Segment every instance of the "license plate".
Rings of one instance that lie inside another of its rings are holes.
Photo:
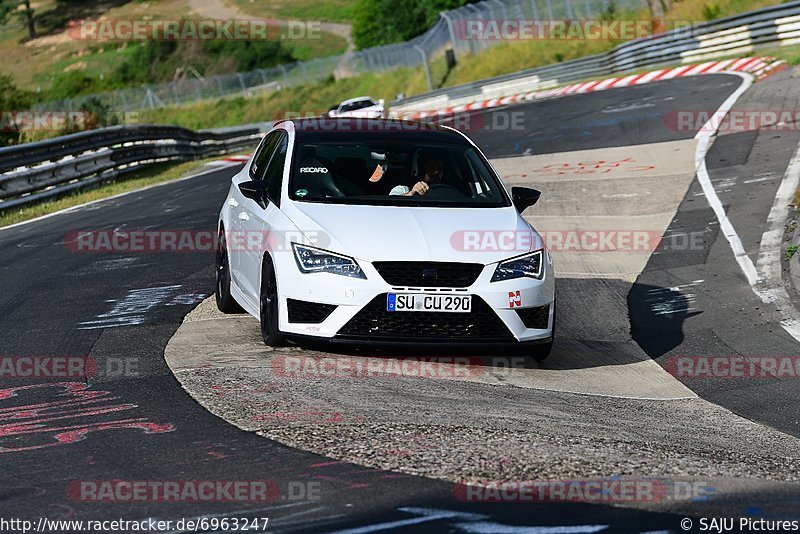
[[[471,295],[435,295],[420,293],[405,293],[401,294],[391,293],[387,295],[387,311],[391,312],[404,311],[428,312],[469,313],[471,310]]]

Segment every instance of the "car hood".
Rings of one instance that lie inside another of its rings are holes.
[[[544,247],[541,238],[518,213],[515,208],[443,208],[342,205],[294,202],[287,214],[298,228],[313,243],[322,248],[367,261],[447,261],[489,264]]]

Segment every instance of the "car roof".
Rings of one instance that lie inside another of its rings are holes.
[[[339,106],[352,103],[364,100],[369,100],[375,102],[375,101],[376,100],[369,96],[360,96],[362,97],[357,97],[342,101]]]
[[[470,143],[464,134],[450,127],[427,122],[384,118],[355,118],[339,117],[331,118],[315,117],[317,118],[289,119],[274,124],[272,128],[282,128],[293,131],[301,138],[320,140],[320,138],[334,139],[338,136],[351,137],[355,133],[382,134],[386,137],[391,137],[395,139],[406,139],[410,136],[416,136],[421,141]]]

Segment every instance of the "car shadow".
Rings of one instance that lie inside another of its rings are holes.
[[[635,283],[628,294],[628,306],[632,338],[649,357],[656,359],[660,357],[682,344],[684,340],[683,324],[687,319],[703,313],[693,308],[694,297],[675,288],[661,287],[647,284]]]

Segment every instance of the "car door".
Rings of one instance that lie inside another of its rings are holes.
[[[228,239],[230,254],[229,260],[232,276],[232,280],[249,301],[257,305],[258,299],[253,300],[253,287],[258,288],[258,282],[249,279],[249,249],[253,248],[252,239],[262,230],[260,217],[254,217],[257,209],[261,209],[257,202],[242,195],[238,188],[234,188],[233,194],[228,200],[230,226]],[[238,178],[237,184],[246,181],[263,179],[266,169],[281,135],[277,130],[268,134],[255,153],[252,164],[247,172],[243,172]]]
[[[280,237],[270,223],[280,208],[280,191],[288,146],[288,134],[283,131],[278,131],[275,141],[275,148],[268,164],[258,170],[255,179],[266,182],[267,192],[266,207],[251,199],[246,199],[242,206],[244,215],[242,224],[248,229],[248,245],[240,258],[240,270],[247,286],[245,289],[253,299],[254,303],[259,303],[260,280],[263,255],[273,246],[280,242]]]

